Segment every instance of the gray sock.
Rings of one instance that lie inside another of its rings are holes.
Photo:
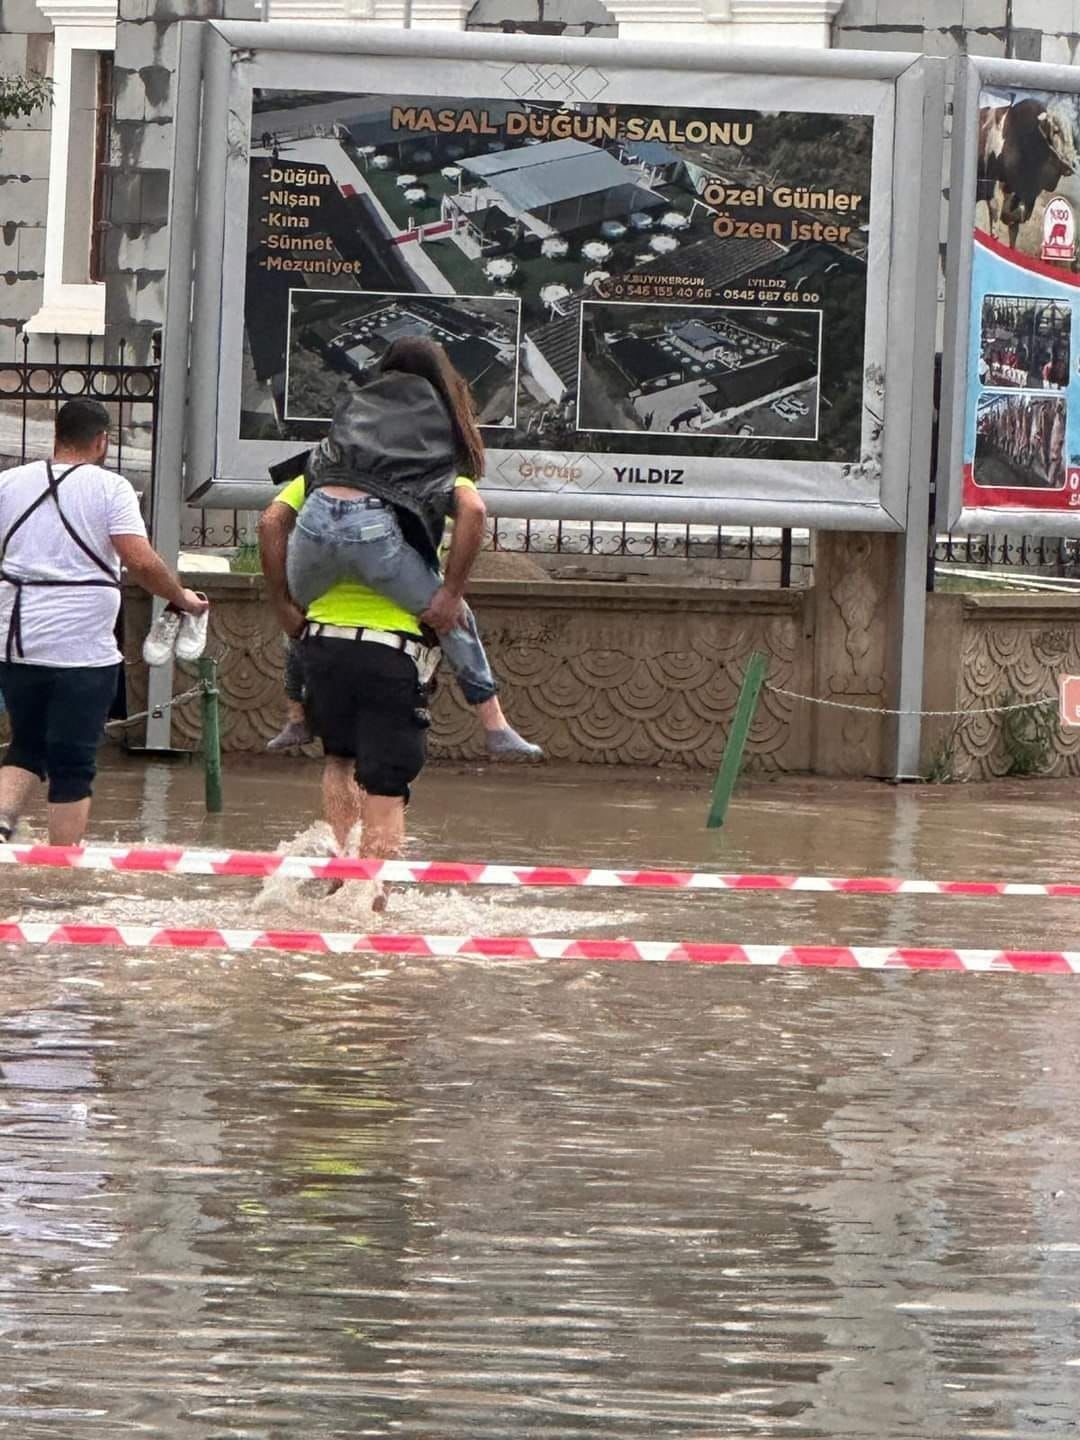
[[[485,731],[487,753],[494,758],[505,758],[539,760],[543,758],[542,748],[527,741],[511,727]]]

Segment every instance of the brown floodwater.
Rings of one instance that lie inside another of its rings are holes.
[[[669,967],[6,947],[0,1008],[0,1434],[13,1440],[266,1440],[409,1436],[448,1440],[771,1437],[1055,1437],[1080,1433],[1080,1132],[1075,1099],[1080,1049],[1080,977],[801,971]],[[433,770],[418,785],[410,819],[412,854],[439,858],[1058,881],[1080,873],[1080,784],[1030,783],[939,789],[785,781],[744,787],[723,833],[706,833],[707,786],[652,772]],[[446,933],[628,935],[635,938],[1076,948],[1080,900],[397,889],[383,926]],[[197,768],[115,760],[101,777],[93,840],[317,850],[317,766],[300,762],[230,767],[225,817],[205,817]],[[284,882],[0,871],[3,916],[250,925],[254,916],[327,928],[372,928],[357,887],[321,901]]]

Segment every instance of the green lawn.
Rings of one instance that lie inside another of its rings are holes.
[[[994,592],[1033,593],[1034,587],[1025,586],[1022,577],[995,576],[979,577],[962,576],[939,570],[935,578],[935,590],[940,593],[965,593]],[[1040,579],[1050,579],[1054,577],[1035,575],[1031,578]]]
[[[449,281],[458,295],[488,295],[497,287],[489,282],[478,264],[465,255],[454,241],[448,237],[443,239],[425,241],[424,251]]]
[[[456,192],[456,186],[445,180],[438,169],[424,174],[410,171],[405,173],[417,173],[419,182],[423,184],[428,193],[428,200],[422,205],[410,204],[404,197],[403,190],[396,184],[398,171],[380,171],[369,165],[365,177],[372,191],[400,228],[405,228],[411,216],[414,221],[430,222],[439,220],[442,196],[452,191]]]

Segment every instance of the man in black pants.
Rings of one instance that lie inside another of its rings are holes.
[[[285,487],[264,512],[259,529],[263,570],[271,599],[285,634],[300,637],[308,713],[326,756],[323,783],[323,812],[342,853],[356,821],[363,818],[362,856],[381,860],[401,854],[405,833],[405,808],[412,783],[425,763],[427,718],[425,681],[430,652],[422,636],[419,620],[377,593],[354,582],[339,582],[310,606],[306,615],[294,605],[287,588],[286,563],[288,540],[305,499],[303,478]],[[381,909],[385,902],[381,887],[377,887],[372,908]]]
[[[8,841],[37,781],[48,781],[48,832],[51,845],[80,845],[88,822],[97,748],[117,689],[122,659],[115,640],[123,566],[132,580],[182,611],[200,614],[208,602],[182,586],[149,544],[133,487],[118,474],[102,468],[108,445],[109,412],[96,401],[72,400],[58,411],[53,460],[34,462],[0,473],[0,687],[10,718],[13,736],[0,772],[0,842]]]

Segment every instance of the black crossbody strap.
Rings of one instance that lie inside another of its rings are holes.
[[[60,484],[70,476],[79,466],[73,465],[59,477],[55,476],[50,462],[46,461],[46,466],[51,494],[61,522],[69,537],[82,553],[118,586],[119,578],[113,568],[105,561],[81,538],[64,513],[57,494]]]

